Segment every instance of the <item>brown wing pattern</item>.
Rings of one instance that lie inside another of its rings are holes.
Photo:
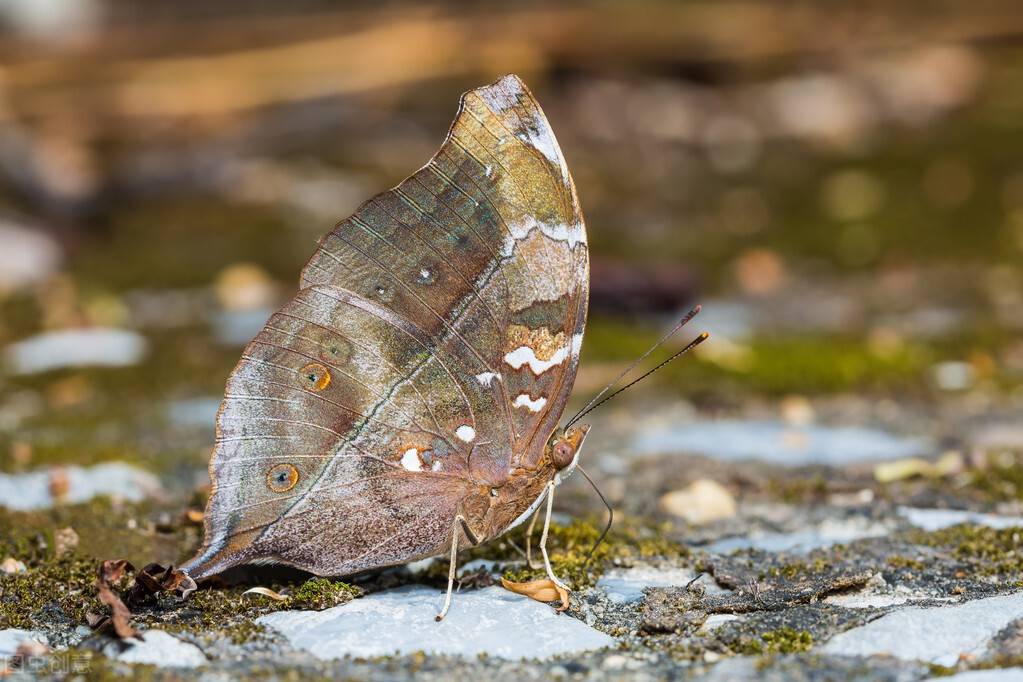
[[[588,266],[585,231],[571,178],[548,124],[536,101],[517,77],[511,76],[465,95],[444,145],[428,164],[393,189],[370,200],[325,236],[303,272],[299,294],[274,315],[245,351],[229,381],[218,419],[218,437],[209,469],[214,485],[207,511],[205,547],[185,568],[197,579],[246,560],[281,560],[320,574],[344,574],[433,554],[446,547],[455,514],[483,515],[489,488],[505,483],[513,467],[534,465],[563,410],[574,379],[586,308]]]

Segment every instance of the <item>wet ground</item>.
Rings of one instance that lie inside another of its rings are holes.
[[[604,521],[603,505],[579,476],[559,489],[551,546],[554,567],[574,588],[565,613],[502,589],[499,580],[536,577],[522,560],[523,532],[464,554],[460,588],[447,621],[434,623],[447,568],[441,561],[335,581],[270,566],[238,569],[179,603],[168,594],[132,607],[143,641],[121,641],[96,623],[110,608],[98,600],[94,575],[101,559],[177,564],[199,545],[213,422],[227,373],[270,311],[288,297],[317,237],[362,200],[420,165],[439,141],[462,84],[444,82],[451,96],[411,95],[396,108],[354,98],[350,116],[284,148],[203,139],[179,154],[176,129],[137,129],[118,145],[97,144],[93,167],[136,182],[96,191],[94,213],[32,204],[9,188],[0,194],[0,379],[0,655],[11,675],[183,678],[202,670],[228,678],[495,679],[921,680],[951,675],[960,680],[1015,679],[1023,665],[1023,168],[1005,153],[1019,138],[1023,52],[1010,44],[924,46],[820,65],[811,72],[780,66],[710,83],[685,78],[566,75],[536,85],[578,182],[593,245],[593,303],[573,405],[582,404],[699,299],[704,310],[692,327],[713,334],[699,350],[593,414],[582,462],[616,510],[614,529],[589,561],[586,556]],[[257,131],[288,118],[274,110],[247,122]]]

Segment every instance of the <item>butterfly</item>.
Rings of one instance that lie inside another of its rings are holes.
[[[302,272],[298,294],[276,312],[248,346],[229,378],[217,418],[216,440],[209,467],[212,484],[201,549],[180,570],[197,581],[244,562],[282,562],[319,575],[345,575],[444,554],[450,555],[448,590],[439,619],[448,611],[459,548],[493,540],[530,517],[546,499],[547,516],[541,550],[550,580],[564,587],[552,571],[545,544],[554,489],[576,466],[588,425],[557,428],[575,380],[587,314],[589,263],[586,230],[574,183],[549,123],[533,95],[517,76],[511,75],[464,94],[444,143],[426,165],[395,187],[369,200],[323,238]]]

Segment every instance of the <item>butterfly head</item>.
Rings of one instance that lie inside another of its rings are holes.
[[[558,429],[552,435],[548,443],[548,453],[551,461],[559,473],[566,475],[571,472],[577,462],[581,446],[589,430],[589,425],[580,424],[566,429]]]

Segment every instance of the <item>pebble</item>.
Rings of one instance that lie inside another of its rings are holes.
[[[698,479],[683,489],[669,492],[660,498],[659,506],[662,511],[676,517],[681,518],[694,525],[700,525],[735,516],[737,512],[737,504],[729,490],[714,480],[706,479]]]
[[[305,650],[321,659],[399,655],[420,651],[428,653],[474,657],[482,654],[503,659],[547,658],[559,655],[614,646],[615,640],[570,616],[558,613],[549,606],[509,592],[497,586],[458,593],[446,618],[439,623],[434,619],[443,602],[443,592],[421,586],[409,586],[373,594],[324,611],[282,611],[262,616],[256,621],[281,633],[297,648]]]
[[[4,352],[5,362],[12,373],[21,375],[39,373],[59,369],[91,366],[114,367],[132,366],[141,361],[148,351],[148,343],[144,337],[134,332],[122,329],[94,327],[95,328],[69,329],[42,333],[9,345]]]
[[[61,251],[55,240],[38,229],[28,229],[0,219],[0,293],[17,290],[41,281],[48,277],[55,271],[61,260]]]
[[[23,573],[27,572],[27,567],[23,562],[12,557],[6,557],[0,564],[0,572],[7,575]]]
[[[618,670],[626,666],[627,661],[626,657],[618,654],[613,654],[604,659],[602,666],[604,669],[611,670]]]

